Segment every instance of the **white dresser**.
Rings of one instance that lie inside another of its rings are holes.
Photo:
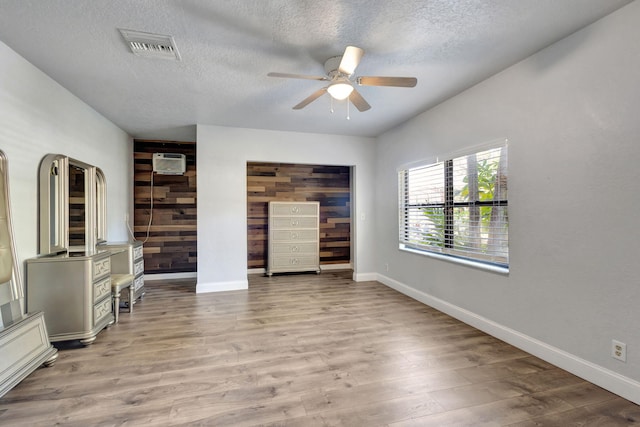
[[[289,272],[315,271],[320,274],[319,249],[319,202],[269,202],[269,223],[268,260],[266,272],[269,277],[274,273]]]
[[[78,339],[84,345],[91,344],[102,329],[114,322],[112,307],[110,276],[111,272],[110,251],[101,251],[93,253],[75,252],[59,255],[26,259],[27,311],[43,311],[49,336],[51,342]]]

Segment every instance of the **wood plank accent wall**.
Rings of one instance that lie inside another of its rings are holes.
[[[153,217],[148,240],[144,245],[145,274],[189,272],[197,272],[197,219],[196,208],[197,204],[196,181],[196,145],[192,142],[161,141],[149,140],[134,140],[134,202],[135,206],[134,219],[134,233],[137,240],[145,241],[150,213],[152,154],[157,152],[166,153],[180,153],[186,156],[187,170],[183,176],[153,174]]]
[[[351,260],[351,168],[347,166],[333,166],[254,162],[247,162],[248,268],[265,268],[267,260],[268,221],[268,201],[320,201],[320,261],[321,265],[334,264],[348,264]]]

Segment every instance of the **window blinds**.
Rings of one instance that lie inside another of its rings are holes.
[[[400,200],[399,219],[400,244],[405,247],[475,260],[508,267],[508,214],[507,191],[507,145],[427,165],[399,171]]]

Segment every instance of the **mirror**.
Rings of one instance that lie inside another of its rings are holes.
[[[40,180],[40,190],[39,251],[40,255],[68,252],[93,252],[97,242],[106,239],[106,181],[103,172],[92,165],[58,154],[49,154],[42,159],[39,170]]]
[[[68,242],[70,247],[84,246],[86,241],[86,204],[85,202],[86,198],[85,183],[86,169],[70,164],[68,170],[69,193],[68,202]]]

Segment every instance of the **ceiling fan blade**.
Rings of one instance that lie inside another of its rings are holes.
[[[349,99],[357,109],[361,112],[365,111],[370,109],[371,107],[358,91],[354,89],[351,94],[350,93]]]
[[[364,53],[363,49],[353,46],[347,46],[343,55],[340,63],[338,69],[338,71],[349,76],[353,74],[361,59]]]
[[[277,72],[271,72],[266,75],[272,77],[286,78],[303,79],[316,80],[325,81],[329,80],[328,77],[324,76],[303,75],[301,74],[281,73]]]
[[[327,88],[326,87],[318,90],[313,93],[298,104],[292,108],[295,110],[298,110],[303,108],[327,92]]]
[[[417,79],[414,77],[392,77],[370,76],[362,76],[357,78],[358,85],[369,86],[382,86],[405,87],[415,87],[417,83]]]

